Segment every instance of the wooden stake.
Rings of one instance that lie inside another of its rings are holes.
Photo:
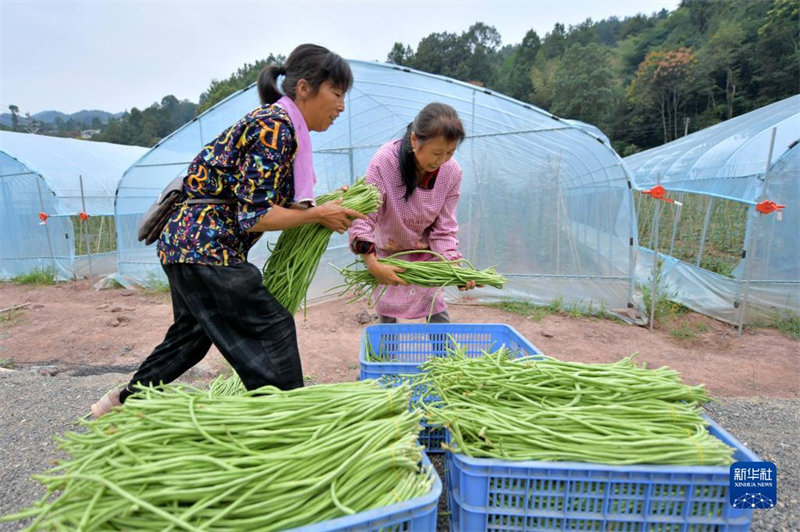
[[[25,304],[21,304],[6,308],[0,309],[0,313],[10,312],[11,311],[22,308],[26,307],[30,304],[28,303],[23,303]]]

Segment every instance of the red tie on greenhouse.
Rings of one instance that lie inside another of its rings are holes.
[[[673,203],[679,206],[682,206],[682,203],[670,198],[666,197],[666,190],[660,184],[648,190],[643,190],[641,194],[650,195],[654,199],[662,200],[669,203]]]
[[[773,212],[777,212],[777,220],[781,222],[782,216],[782,211],[785,207],[785,205],[778,204],[773,201],[769,200],[764,200],[756,205],[756,210],[762,214],[769,214]]]

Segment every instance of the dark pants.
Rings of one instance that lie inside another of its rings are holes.
[[[242,263],[231,266],[213,266],[193,264],[174,264],[163,267],[169,282],[173,308],[174,320],[164,339],[143,362],[121,395],[123,402],[132,392],[134,384],[153,385],[172,382],[204,358],[213,343],[237,373],[248,391],[268,384],[286,390],[304,386],[297,341],[294,317],[262,286],[262,273],[251,263]]]

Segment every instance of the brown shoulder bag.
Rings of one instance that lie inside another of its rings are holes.
[[[209,204],[234,204],[234,200],[226,199],[208,198],[188,199],[183,190],[183,182],[184,176],[180,175],[168,183],[157,199],[149,208],[141,219],[138,230],[138,241],[144,241],[146,245],[150,245],[159,238],[165,226],[178,207],[181,203],[194,204],[204,203]]]

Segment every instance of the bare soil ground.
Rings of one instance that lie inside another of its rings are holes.
[[[800,398],[800,342],[773,329],[746,329],[741,337],[733,327],[694,313],[687,314],[674,326],[690,332],[689,338],[677,338],[667,327],[654,330],[608,320],[552,314],[539,321],[491,307],[452,303],[448,309],[454,322],[504,323],[513,327],[547,354],[565,360],[588,362],[612,362],[637,351],[637,360],[651,367],[667,365],[679,371],[688,384],[705,384],[712,396]],[[85,281],[47,286],[0,284],[0,309],[25,305],[12,311],[0,312],[0,365],[14,367],[39,367],[39,373],[82,375],[109,373],[130,374],[161,340],[172,320],[168,294],[124,289],[95,291]],[[358,347],[363,328],[378,318],[364,303],[347,304],[339,299],[310,306],[304,319],[302,311],[295,316],[305,377],[312,382],[335,382],[358,379]],[[227,364],[213,347],[211,353],[191,371],[189,378],[207,380],[226,370]]]

